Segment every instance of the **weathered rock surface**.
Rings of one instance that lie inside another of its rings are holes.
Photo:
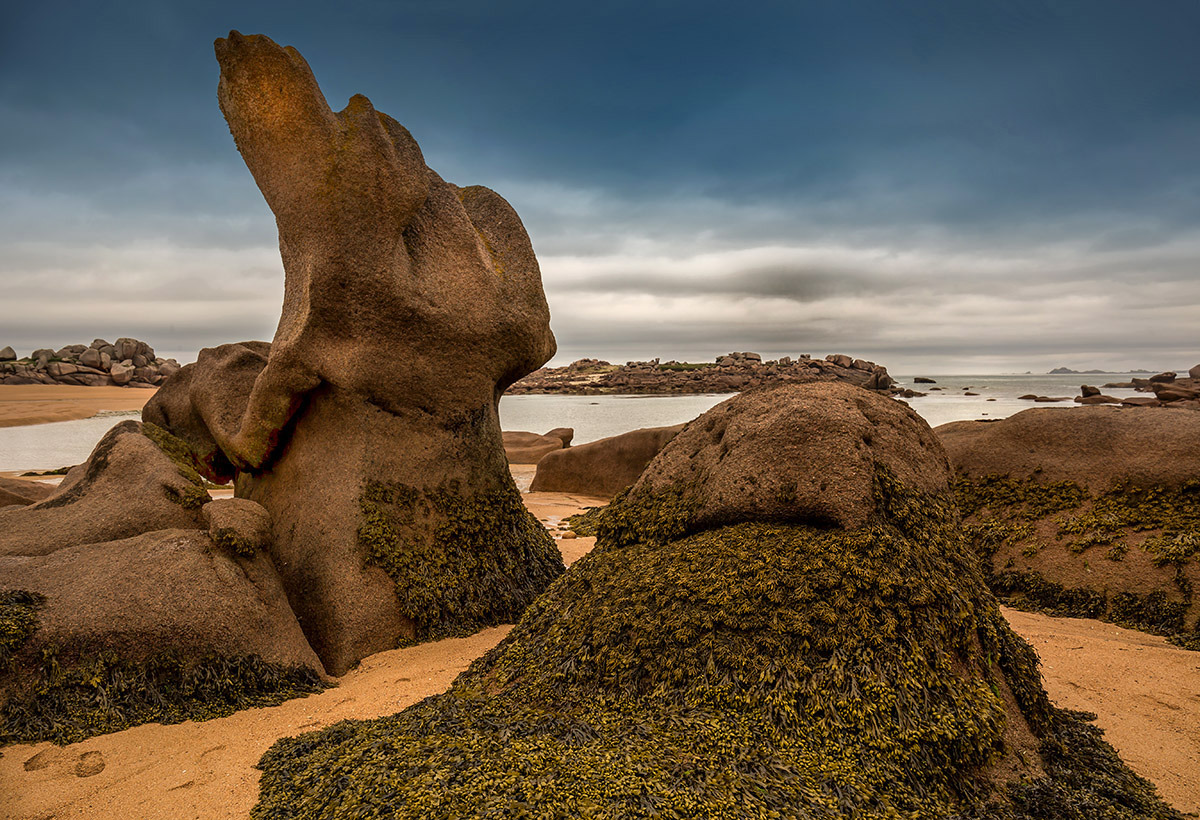
[[[646,467],[670,440],[686,426],[682,425],[641,429],[550,453],[538,462],[538,468],[530,487],[532,492],[564,492],[611,498],[636,481]]]
[[[841,354],[831,354],[821,361],[804,354],[795,360],[785,356],[775,361],[763,361],[760,353],[736,352],[717,357],[714,363],[661,362],[657,359],[645,362],[631,362],[618,366],[594,359],[583,359],[561,368],[542,368],[508,388],[508,394],[554,393],[575,394],[658,394],[729,393],[775,384],[806,383],[821,381],[842,381],[870,389],[894,393],[905,391],[896,386],[885,367]]]
[[[430,804],[446,815],[482,819],[515,804],[534,816],[576,816],[581,805],[598,817],[813,817],[976,816],[1045,817],[1044,804],[1063,816],[1167,816],[1169,811],[1074,714],[1054,711],[1041,687],[1035,652],[1009,629],[984,583],[946,491],[949,478],[945,455],[923,421],[886,398],[844,385],[810,385],[743,394],[700,417],[665,447],[655,464],[674,465],[654,505],[635,493],[621,496],[602,514],[597,547],[540,597],[503,642],[456,680],[452,689],[388,718],[347,724],[280,742],[263,757],[259,815],[302,819],[360,815],[385,802],[396,815],[421,815]],[[755,509],[730,527],[692,529],[680,501],[741,492],[742,464],[757,443],[790,441],[803,429],[803,444],[781,458],[759,454],[758,480],[765,487],[820,487],[830,463],[810,457],[823,445],[873,476],[872,515],[862,519],[857,489],[843,475],[830,479],[830,501],[849,500],[849,512],[787,522],[754,520]],[[728,458],[708,457],[710,447],[688,434],[720,430],[729,441]],[[888,472],[902,455],[910,478],[942,492],[927,495]],[[769,402],[800,411],[813,426],[801,428]],[[671,452],[705,457],[704,469],[667,458]],[[422,777],[409,775],[418,758]]]
[[[715,526],[743,521],[788,521],[852,527],[861,524],[876,510],[875,477],[880,468],[890,471],[904,485],[928,494],[948,491],[945,457],[941,445],[912,409],[848,384],[832,382],[769,388],[740,395],[722,403],[687,425],[651,462],[632,489],[630,495],[662,493],[673,487],[684,492],[680,503],[689,508],[689,526]]]
[[[564,448],[562,436],[548,434],[543,435],[526,431],[503,431],[503,443],[509,464],[537,464],[547,454]]]
[[[29,357],[19,358],[10,346],[0,351],[0,384],[62,384],[82,386],[101,386],[110,385],[140,387],[150,387],[160,385],[180,368],[176,360],[157,358],[150,345],[135,339],[121,338],[116,346],[97,338],[90,346],[79,344],[67,345],[56,351],[48,349],[35,350]]]
[[[1200,477],[1200,415],[1175,411],[1148,412],[1137,408],[1087,407],[1066,412],[1054,409],[1030,409],[1001,420],[988,422],[962,421],[939,426],[936,431],[959,475],[973,479],[998,474],[1020,479],[1035,478],[1041,483],[1068,480],[1100,493],[1122,484],[1144,487],[1163,485],[1177,486]]]
[[[505,461],[497,410],[498,396],[513,382],[545,362],[556,350],[538,268],[528,236],[514,210],[487,188],[450,185],[425,165],[420,149],[406,129],[359,94],[341,112],[332,112],[300,53],[261,36],[233,33],[215,44],[221,74],[217,96],[238,148],[276,217],[286,278],[282,316],[264,364],[253,379],[233,378],[212,395],[195,385],[219,383],[228,369],[223,353],[184,368],[162,389],[145,418],[158,418],[194,448],[198,460],[215,475],[236,471],[237,495],[262,503],[273,521],[271,552],[303,629],[330,672],[339,674],[363,657],[402,641],[514,620],[563,568],[551,539],[523,507]]]
[[[1067,616],[1101,618],[1170,637],[1200,649],[1200,542],[1195,535],[1200,526],[1200,414],[1180,409],[1086,407],[1071,411],[1029,410],[993,423],[957,422],[936,428],[959,475],[958,496],[968,524],[974,527],[992,588],[1011,605]]]
[[[53,494],[32,505],[13,510],[0,511],[0,555],[44,555],[67,547],[117,540],[156,530],[201,527],[200,506],[210,500],[194,472],[189,476],[185,467],[170,458],[143,431],[143,424],[127,420],[113,427],[96,446],[86,463],[73,467]]]
[[[33,504],[46,498],[53,493],[56,489],[53,485],[10,478],[0,476],[0,508],[8,506],[23,506]]]

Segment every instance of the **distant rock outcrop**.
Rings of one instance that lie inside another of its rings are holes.
[[[44,349],[34,351],[29,357],[19,358],[11,346],[0,350],[0,384],[63,384],[81,386],[117,386],[150,387],[159,385],[181,368],[176,360],[159,358],[148,344],[131,338],[120,338],[114,345],[98,338],[87,346],[81,344],[69,345],[55,351]]]
[[[645,362],[631,362],[618,366],[592,359],[579,360],[565,367],[540,369],[515,383],[508,390],[508,394],[552,393],[575,394],[667,394],[730,393],[776,384],[808,383],[822,381],[842,381],[869,389],[885,392],[901,392],[883,366],[841,354],[831,354],[821,361],[804,354],[795,360],[788,357],[764,362],[760,354],[751,352],[735,352],[718,357],[714,363],[661,362],[657,359]]]
[[[1085,407],[1074,411],[1028,410],[996,422],[955,422],[936,429],[959,475],[958,497],[988,570],[991,588],[1012,605],[1062,615],[1099,618],[1173,637],[1177,642],[1200,647],[1200,537],[1200,413],[1171,409]]]
[[[646,467],[666,444],[687,425],[680,425],[641,429],[552,452],[541,459],[530,487],[530,492],[558,492],[575,493],[609,499],[636,481]]]

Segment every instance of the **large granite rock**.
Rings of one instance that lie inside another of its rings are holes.
[[[996,422],[955,422],[936,429],[958,474],[957,494],[994,591],[1010,605],[1067,616],[1099,618],[1170,637],[1181,644],[1200,648],[1200,539],[1200,414],[1185,409],[1096,406],[1067,411],[1033,409]]]
[[[1023,479],[1034,478],[1041,483],[1068,480],[1095,491],[1103,492],[1119,485],[1151,486],[1162,485],[1177,486],[1200,477],[1200,415],[1186,411],[1096,406],[1065,411],[1054,409],[1030,409],[998,421],[959,421],[939,426],[936,431],[959,475],[975,479],[997,474]]]
[[[0,511],[0,555],[44,555],[67,547],[117,540],[156,530],[201,527],[200,507],[210,499],[197,474],[185,463],[168,456],[146,433],[166,439],[161,433],[134,421],[124,421],[112,428],[99,442],[86,462],[73,468],[52,495],[30,506]]]
[[[576,493],[609,499],[635,482],[649,463],[669,441],[686,426],[681,424],[672,426],[641,429],[550,453],[540,460],[529,490],[535,492],[559,492]]]
[[[219,472],[209,437],[236,475],[237,494],[263,504],[274,522],[273,555],[304,631],[330,672],[338,675],[364,656],[400,643],[515,619],[562,569],[561,559],[545,532],[523,507],[505,461],[496,403],[507,386],[546,361],[556,350],[536,259],[521,221],[502,197],[483,187],[458,188],[429,169],[409,131],[358,95],[340,112],[331,111],[303,57],[263,36],[233,33],[215,44],[221,74],[217,96],[239,150],[276,217],[286,278],[282,315],[270,350],[248,393],[239,379],[221,388],[206,406],[186,384],[217,380],[201,361],[171,377],[162,400],[168,427],[196,446],[199,460]]]
[[[278,743],[262,758],[262,796],[255,815],[302,819],[367,815],[383,804],[394,814],[484,818],[515,811],[543,817],[1012,817],[1169,816],[1169,811],[1077,715],[1053,710],[1041,685],[1035,652],[1009,628],[984,582],[946,491],[949,477],[945,455],[922,420],[886,398],[854,388],[812,386],[736,398],[696,420],[658,455],[658,507],[631,493],[613,502],[594,549],[540,597],[503,642],[458,678],[450,691],[380,720],[348,723]],[[829,487],[819,515],[799,501],[789,522],[739,503],[737,523],[709,528],[679,514],[679,499],[709,499],[742,492],[742,465],[757,460],[763,487]],[[820,445],[867,474],[874,500],[865,518],[857,482],[817,456]],[[726,430],[727,459],[714,458],[690,432]],[[799,435],[804,440],[781,458],[762,453],[759,443],[784,443]],[[802,428],[768,403],[796,410],[815,427]],[[703,464],[687,469],[677,456],[704,456]],[[896,474],[900,458],[908,461],[908,483]]]

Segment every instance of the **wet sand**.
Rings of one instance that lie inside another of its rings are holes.
[[[502,625],[463,639],[452,639],[374,655],[339,680],[336,689],[269,708],[244,711],[223,719],[166,726],[153,723],[59,748],[47,743],[0,748],[0,816],[21,820],[80,818],[246,818],[257,798],[259,773],[254,764],[275,739],[327,726],[345,718],[367,719],[389,714],[445,689],[468,664],[500,641],[510,628]],[[1093,621],[1055,618],[1005,609],[1005,615],[1017,631],[1033,643],[1042,657],[1046,688],[1057,705],[1098,713],[1097,724],[1134,770],[1157,784],[1163,797],[1183,812],[1200,812],[1200,653],[1175,648],[1159,638]],[[604,501],[571,494],[538,493],[525,495],[527,506],[559,538],[567,515]],[[589,551],[595,539],[576,538],[558,541],[568,563]]]
[[[62,385],[0,385],[0,427],[29,425],[89,418],[102,411],[123,411],[140,410],[157,390],[148,388],[106,387],[85,387]]]

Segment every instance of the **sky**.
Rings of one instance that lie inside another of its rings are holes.
[[[562,365],[577,358],[709,360],[728,351],[753,350],[767,357],[841,352],[879,362],[895,373],[1043,372],[1053,367],[1187,369],[1200,359],[1200,5],[1196,0],[1078,0],[745,2],[354,2],[0,1],[0,342],[19,351],[132,335],[186,361],[201,347],[273,335],[284,289],[274,219],[241,160],[217,106],[213,40],[232,30],[266,35],[303,53],[335,111],[357,92],[410,128],[431,167],[458,185],[484,184],[502,194],[521,215],[538,255]]]

